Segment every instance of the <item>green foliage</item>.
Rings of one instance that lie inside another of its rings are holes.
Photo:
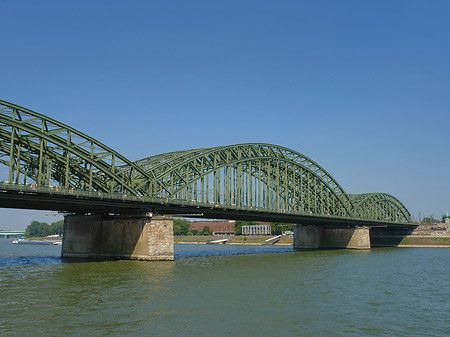
[[[290,224],[276,223],[271,223],[271,228],[272,234],[276,235],[280,235],[285,231],[289,231],[287,230],[293,231],[293,229],[294,225]]]
[[[249,221],[244,221],[238,220],[236,221],[235,222],[235,235],[242,235],[242,226],[253,225],[257,225],[258,223],[259,222]]]
[[[28,237],[44,237],[50,235],[62,235],[63,231],[64,224],[64,220],[60,220],[56,222],[55,222],[50,225],[44,222],[34,221],[32,221],[30,225],[26,228],[25,232],[25,236]]]
[[[50,227],[51,227],[51,234],[56,234],[62,236],[63,232],[64,224],[64,220],[59,220],[59,221],[52,223]]]
[[[49,225],[46,223],[41,223],[38,221],[32,221],[30,225],[26,228],[25,232],[25,236],[28,237],[43,237],[48,235],[49,229]]]
[[[188,235],[189,227],[189,223],[184,220],[180,219],[174,219],[173,224],[173,229],[174,235]]]

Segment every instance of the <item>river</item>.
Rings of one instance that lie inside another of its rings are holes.
[[[448,336],[450,329],[450,250],[430,248],[382,248],[365,251],[338,250],[295,252],[289,247],[213,245],[175,245],[175,262],[108,261],[104,262],[67,262],[59,258],[61,246],[44,246],[12,245],[10,240],[0,239],[0,336],[239,336]]]

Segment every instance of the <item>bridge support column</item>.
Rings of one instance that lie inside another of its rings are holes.
[[[370,240],[370,229],[366,227],[344,228],[346,229],[336,228],[326,228],[319,226],[300,226],[298,225],[294,227],[294,249],[337,249],[341,248],[354,249],[371,249]]]
[[[133,216],[89,215],[70,215],[65,217],[62,250],[62,258],[119,259],[142,260],[174,260],[173,241],[173,219],[165,217]]]

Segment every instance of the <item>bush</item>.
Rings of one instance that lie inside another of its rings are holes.
[[[188,234],[190,224],[187,222],[181,219],[174,219],[173,222],[173,233],[175,236],[180,235],[187,235],[187,232]]]

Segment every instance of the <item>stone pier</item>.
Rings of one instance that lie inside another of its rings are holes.
[[[65,258],[110,259],[151,260],[174,260],[173,239],[173,219],[159,216],[143,215],[134,215],[130,216],[120,215],[67,215],[64,220],[64,231],[61,257]]]
[[[354,249],[371,249],[370,238],[370,229],[367,227],[339,228],[326,228],[319,226],[302,226],[298,225],[294,227],[294,249],[337,249],[341,248]]]

